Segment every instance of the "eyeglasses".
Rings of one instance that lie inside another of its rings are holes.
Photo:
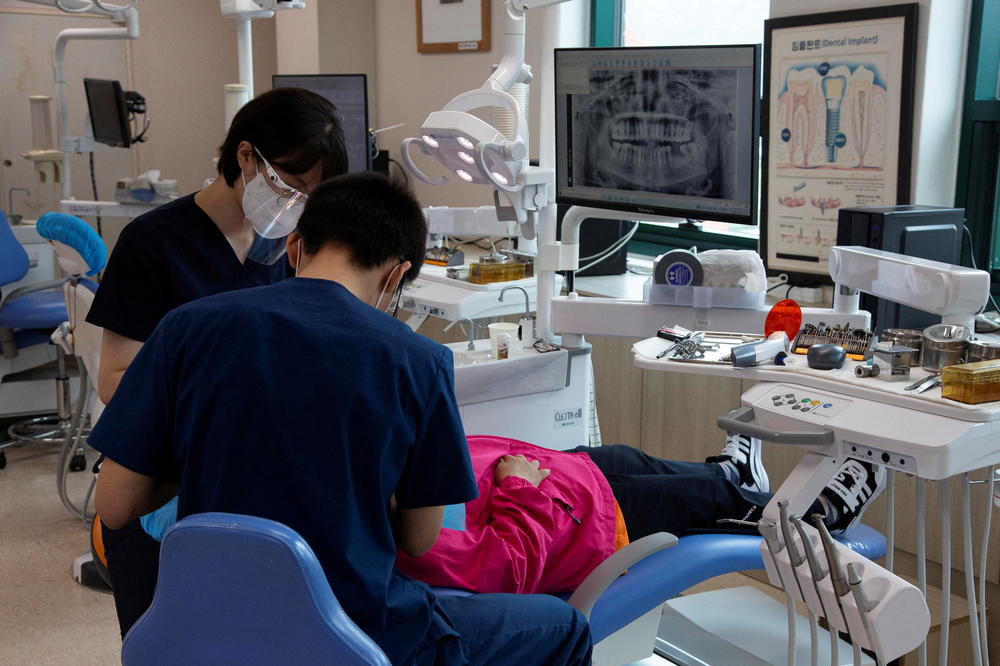
[[[308,199],[308,195],[301,191],[286,184],[255,146],[254,151],[258,156],[264,165],[267,176],[266,181],[271,190],[276,193],[281,200],[287,200],[280,202],[284,205],[287,202],[292,203],[298,201],[304,202]]]

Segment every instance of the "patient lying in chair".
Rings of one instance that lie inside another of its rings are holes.
[[[692,530],[725,530],[723,519],[757,521],[770,498],[768,477],[761,463],[759,440],[730,434],[720,455],[701,463],[660,460],[624,444],[557,451],[506,438],[470,435],[468,442],[480,496],[464,505],[464,526],[444,526],[430,552],[416,559],[399,550],[396,567],[415,578],[435,586],[460,588],[482,593],[558,593],[574,589],[599,563],[630,541],[657,532],[669,532],[679,536]],[[886,471],[867,462],[848,459],[808,512],[824,514],[830,531],[847,531],[859,520],[864,509],[882,491]]]

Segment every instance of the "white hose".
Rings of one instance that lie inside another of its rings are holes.
[[[788,637],[787,660],[788,666],[795,666],[796,662],[797,641],[796,634],[796,613],[793,599],[787,588],[785,588],[786,604],[788,627]]]
[[[831,640],[830,655],[831,653],[831,666],[840,666],[839,659],[839,633],[831,623],[829,626],[829,632]]]
[[[82,507],[77,507],[70,498],[68,492],[68,477],[70,473],[69,467],[75,450],[82,437],[84,426],[86,420],[84,415],[90,393],[89,378],[86,370],[82,363],[79,366],[79,393],[70,423],[61,451],[57,473],[57,488],[60,499],[67,510],[75,517],[86,523],[93,518],[87,514],[87,500]]]
[[[942,552],[942,596],[941,623],[938,666],[947,666],[948,660],[950,625],[951,567],[951,549],[950,504],[949,479],[945,478],[939,484],[941,508]]]
[[[986,608],[986,573],[988,549],[992,517],[993,497],[995,486],[995,467],[990,467],[989,472],[989,483],[988,487],[986,516],[982,541],[979,572],[979,612],[980,636],[984,666],[989,666],[989,659],[987,635]]]
[[[976,606],[976,591],[974,574],[971,516],[970,485],[968,473],[964,473],[963,478],[963,491],[962,495],[963,515],[963,540],[965,569],[966,591],[970,620],[969,624],[973,655],[973,666],[983,666],[982,647],[980,640],[978,621],[973,621],[978,617]]]
[[[915,478],[916,483],[917,547],[917,567],[918,587],[922,595],[926,600],[926,537],[925,533],[926,521],[926,508],[925,481],[920,478]],[[926,638],[921,643],[918,653],[918,660],[919,666],[927,666],[927,645]]]
[[[895,484],[894,477],[894,471],[891,469],[886,469],[887,477],[886,496],[887,494],[886,511],[886,567],[889,572],[893,572],[894,562],[894,553],[895,531],[894,509],[895,501],[894,488]]]
[[[811,666],[818,666],[818,659],[819,655],[818,650],[818,622],[816,614],[810,610],[809,612],[810,634],[810,660]]]

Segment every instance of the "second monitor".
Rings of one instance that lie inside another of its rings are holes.
[[[272,80],[273,87],[295,87],[307,89],[320,95],[333,103],[341,116],[349,162],[349,172],[368,171],[371,167],[371,158],[368,139],[368,114],[366,79],[366,74],[327,74],[323,75],[273,75]]]
[[[556,190],[559,203],[629,210],[641,213],[748,224],[756,223],[759,137],[760,46],[732,46],[589,49],[557,49],[555,54],[556,116]]]

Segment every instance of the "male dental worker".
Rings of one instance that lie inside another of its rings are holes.
[[[179,485],[178,518],[208,510],[247,514],[278,520],[299,532],[313,548],[341,605],[355,622],[380,645],[394,663],[590,664],[590,631],[583,616],[559,599],[543,595],[484,595],[436,598],[429,588],[394,569],[397,546],[416,557],[431,548],[442,526],[443,505],[469,501],[477,492],[454,393],[452,353],[382,312],[404,281],[417,277],[422,261],[427,227],[416,199],[401,186],[375,174],[354,174],[329,180],[313,191],[286,248],[297,277],[274,285],[219,294],[181,306],[164,317],[135,358],[88,441],[106,456],[96,491],[97,510],[113,530],[155,508],[171,484]]]

